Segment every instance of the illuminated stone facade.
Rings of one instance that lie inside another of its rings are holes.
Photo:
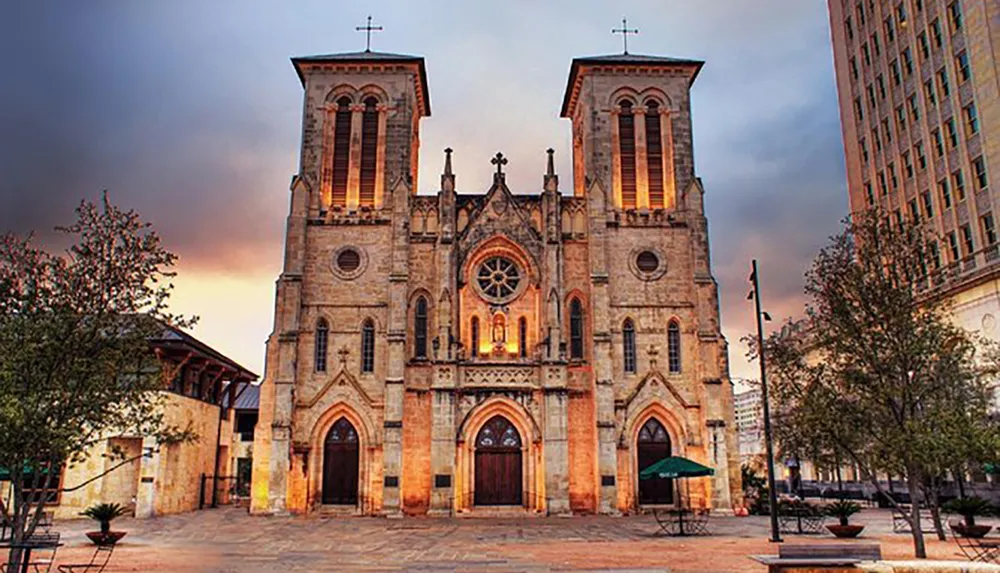
[[[252,512],[454,515],[469,512],[612,513],[637,511],[650,496],[636,475],[645,444],[715,467],[715,477],[691,481],[691,503],[725,511],[740,502],[740,480],[726,342],[720,331],[717,286],[711,273],[702,184],[694,175],[689,91],[702,63],[668,58],[622,55],[574,60],[561,116],[572,119],[574,182],[571,193],[562,193],[551,152],[540,190],[517,194],[507,187],[502,155],[493,159],[494,183],[484,193],[457,193],[449,148],[437,193],[416,193],[420,119],[431,113],[423,58],[366,52],[292,59],[305,89],[301,167],[292,182],[284,265],[277,287],[274,330],[267,343],[267,363],[254,449]]]

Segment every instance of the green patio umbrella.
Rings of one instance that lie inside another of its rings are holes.
[[[649,479],[672,479],[698,477],[714,475],[714,469],[708,467],[683,457],[677,456],[671,456],[657,462],[640,471],[639,477],[644,480]],[[680,535],[685,535],[683,516],[685,503],[682,498],[678,517],[680,529]],[[688,482],[685,480],[685,487],[689,489]],[[690,492],[688,491],[686,497],[690,500]]]
[[[663,459],[649,466],[641,471],[639,475],[640,479],[672,479],[698,477],[714,475],[714,469],[708,467],[683,457],[677,456],[672,456]],[[686,505],[682,501],[682,506]],[[688,490],[688,498],[690,498]]]
[[[676,456],[672,456],[663,459],[640,471],[640,479],[652,479],[657,478],[668,479],[709,476],[714,474],[714,469],[708,467],[683,457]]]

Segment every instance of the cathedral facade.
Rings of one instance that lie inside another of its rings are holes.
[[[694,171],[689,91],[702,62],[627,54],[574,59],[560,115],[572,124],[573,185],[561,187],[550,148],[539,189],[508,189],[502,153],[482,165],[494,172],[491,188],[459,192],[447,148],[438,191],[428,194],[416,190],[421,119],[431,114],[424,58],[367,51],[292,59],[305,91],[300,170],[292,181],[283,270],[277,282],[274,329],[267,343],[267,362],[254,449],[252,513],[317,512],[377,515],[489,513],[621,513],[682,503],[726,511],[742,500],[726,342],[720,330],[717,286],[711,271],[702,186]],[[683,456],[714,468],[715,474],[678,488],[668,480],[639,480],[639,470],[668,455]]]

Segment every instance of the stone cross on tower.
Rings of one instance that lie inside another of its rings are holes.
[[[612,29],[612,34],[621,34],[623,38],[623,53],[628,56],[627,39],[628,35],[631,34],[635,35],[639,34],[639,29],[629,29],[627,26],[627,19],[623,17],[622,22],[622,28],[618,29]]]
[[[501,152],[498,152],[495,157],[490,162],[498,168],[496,174],[498,178],[502,177],[503,173],[502,169],[508,162]]]
[[[345,346],[338,350],[337,353],[339,357],[341,365],[346,366],[347,361],[350,353],[349,349]]]
[[[367,26],[360,26],[356,27],[356,31],[366,31],[366,48],[365,52],[371,52],[370,48],[371,34],[372,31],[381,31],[384,29],[380,26],[372,26],[372,17],[370,14],[367,18]]]

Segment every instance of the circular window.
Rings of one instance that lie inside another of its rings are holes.
[[[353,246],[344,246],[337,250],[333,255],[330,267],[333,273],[339,278],[346,280],[351,280],[356,278],[364,272],[367,264],[367,256],[364,250]]]
[[[506,302],[513,298],[517,292],[522,280],[520,271],[514,262],[504,257],[496,256],[488,259],[481,264],[476,274],[476,283],[481,293],[488,299],[495,302]]]
[[[633,250],[630,255],[628,263],[630,269],[635,276],[644,281],[650,281],[657,280],[665,274],[667,269],[664,256],[660,250],[654,247],[645,247]]]
[[[341,252],[337,257],[336,263],[340,270],[346,273],[354,273],[360,266],[360,256],[356,250],[348,249]]]
[[[640,271],[647,273],[655,272],[659,266],[659,257],[651,251],[642,251],[636,258],[636,265]]]

